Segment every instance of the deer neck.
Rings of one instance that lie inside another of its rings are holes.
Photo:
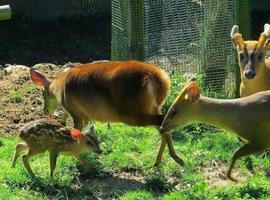
[[[236,100],[222,100],[205,97],[201,96],[199,100],[195,103],[192,115],[193,121],[201,122],[213,125],[214,126],[224,129],[230,132],[234,132],[234,125],[236,124],[235,119],[237,115],[237,105]]]
[[[50,85],[49,88],[50,92],[54,95],[59,103],[62,101],[62,96],[64,89],[64,84],[65,82],[60,78],[56,78],[58,79],[54,79]]]

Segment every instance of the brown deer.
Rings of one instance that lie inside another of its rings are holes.
[[[23,163],[29,174],[33,177],[35,176],[30,166],[29,162],[29,158],[33,156],[44,152],[49,150],[50,156],[50,176],[52,177],[54,172],[58,155],[61,153],[73,155],[87,170],[91,169],[84,159],[79,155],[83,152],[94,152],[100,154],[101,152],[99,145],[98,140],[93,131],[93,128],[91,128],[84,134],[72,134],[71,130],[53,121],[42,120],[38,120],[25,124],[21,129],[19,136],[25,143],[21,143],[16,145],[16,147],[12,163],[12,167],[15,167],[19,155],[23,150],[25,153],[22,157]]]
[[[253,94],[257,92],[268,90],[270,89],[270,59],[265,58],[266,53],[269,49],[270,43],[270,25],[265,23],[263,34],[262,32],[258,41],[253,40],[245,41],[242,36],[239,32],[239,27],[236,25],[234,25],[231,31],[231,37],[237,50],[241,76],[240,92],[240,96],[243,97]]]
[[[163,119],[161,112],[161,108],[167,95],[170,84],[168,75],[161,69],[154,65],[136,61],[123,61],[121,62],[110,62],[90,63],[74,67],[61,74],[56,78],[52,80],[47,79],[42,73],[33,68],[30,69],[30,75],[32,80],[36,85],[44,87],[43,93],[44,101],[44,112],[49,114],[53,113],[58,105],[61,104],[73,118],[74,127],[81,130],[87,121],[112,122],[123,122],[129,125],[142,126],[153,125],[159,127]],[[156,165],[160,164],[163,151],[167,143],[169,144],[170,154],[178,163],[183,164],[182,158],[177,157],[171,145],[171,138],[163,135],[158,155],[156,159]]]
[[[270,128],[269,124],[270,102],[270,91],[261,92],[242,98],[230,100],[224,100],[205,97],[200,94],[200,90],[194,79],[185,86],[169,109],[159,130],[164,134],[172,132],[175,128],[179,127],[179,128],[194,122],[201,122],[210,124],[221,128],[229,132],[235,133],[239,137],[246,143],[243,146],[236,150],[233,156],[227,175],[231,180],[236,180],[231,177],[231,172],[237,159],[245,156],[264,151],[270,147]]]

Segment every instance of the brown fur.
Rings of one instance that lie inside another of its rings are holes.
[[[270,89],[270,60],[265,58],[266,51],[270,50],[269,49],[269,40],[266,40],[270,37],[269,28],[270,26],[266,23],[264,32],[260,36],[259,41],[244,41],[241,34],[238,31],[238,27],[234,26],[231,33],[232,40],[233,40],[237,50],[241,77],[240,90],[240,96],[243,97],[251,95],[257,92],[268,90]],[[254,77],[248,77],[245,75],[248,70],[252,70],[254,73]],[[242,56],[245,59],[241,59]]]
[[[80,155],[83,152],[91,152],[101,153],[99,146],[98,141],[94,133],[90,132],[82,135],[80,139],[76,139],[71,136],[71,130],[57,123],[52,121],[42,120],[38,120],[25,124],[22,128],[19,137],[26,143],[17,144],[14,155],[12,163],[12,167],[15,167],[18,157],[21,151],[25,151],[25,153],[22,157],[24,165],[27,170],[32,177],[34,177],[34,174],[32,170],[28,161],[30,157],[43,152],[49,151],[50,155],[50,165],[51,171],[50,175],[53,176],[57,158],[60,153],[69,154],[75,156],[80,163],[83,164],[86,169],[90,169],[90,168]]]
[[[44,111],[51,115],[57,107],[57,101],[62,104],[72,117],[74,122],[74,127],[81,130],[87,121],[112,122],[123,122],[130,125],[143,126],[152,125],[160,127],[164,116],[161,113],[161,108],[167,95],[170,84],[169,78],[163,70],[154,65],[136,61],[124,61],[122,62],[111,62],[91,63],[72,68],[63,73],[51,81],[35,69],[30,69],[31,78],[35,84],[44,86]],[[155,165],[160,165],[162,155],[166,144],[168,144],[170,153],[177,162],[183,165],[183,161],[175,154],[171,144],[171,138],[162,136],[162,140]]]
[[[234,154],[227,176],[232,179],[231,175],[231,171],[237,159],[241,157],[260,152],[270,148],[270,128],[269,123],[270,101],[270,91],[261,92],[242,98],[227,100],[216,99],[200,96],[200,90],[195,82],[189,82],[186,86],[175,100],[168,111],[160,128],[163,133],[167,134],[177,127],[179,128],[194,122],[204,122],[224,129],[229,132],[234,133],[245,141],[245,144],[237,150]]]
[[[72,116],[76,118],[81,118],[84,122],[90,120],[104,122],[124,122],[131,125],[160,125],[161,121],[152,118],[152,116],[156,116],[161,114],[161,107],[167,95],[169,84],[169,79],[165,72],[156,66],[136,61],[127,61],[125,62],[110,62],[87,64],[72,68],[51,82],[50,89],[61,102],[61,103]]]

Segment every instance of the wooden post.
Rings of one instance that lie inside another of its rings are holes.
[[[11,19],[11,10],[9,5],[2,5],[4,6],[0,6],[0,20],[7,20]]]

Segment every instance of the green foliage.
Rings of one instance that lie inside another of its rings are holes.
[[[22,101],[23,97],[23,92],[19,90],[15,91],[16,90],[11,90],[8,92],[8,96],[11,100],[12,101],[18,103]]]
[[[36,92],[38,89],[39,91],[39,88],[33,84],[28,84],[30,85],[25,86],[24,91],[25,89],[25,92],[32,94]]]
[[[150,200],[154,199],[153,195],[149,192],[142,190],[143,191],[138,191],[127,193],[119,198],[121,200]]]

